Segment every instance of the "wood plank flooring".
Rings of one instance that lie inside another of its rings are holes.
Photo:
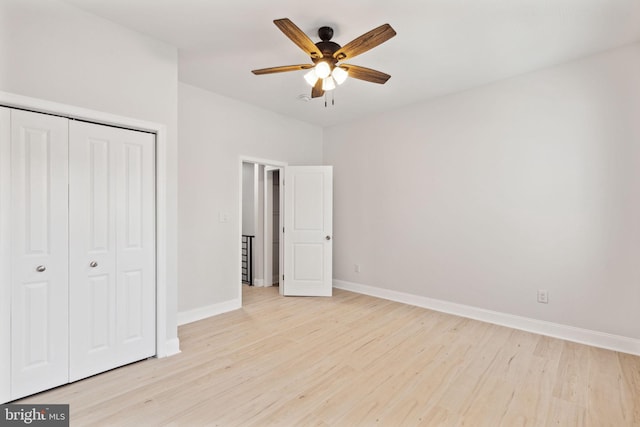
[[[24,399],[18,403],[70,403],[72,426],[104,425],[123,426],[570,426],[640,426],[640,357],[590,347],[340,290],[331,298],[280,298],[276,288],[243,287],[244,308],[178,328],[182,354],[164,359],[149,359]]]

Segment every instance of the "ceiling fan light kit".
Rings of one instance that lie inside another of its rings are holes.
[[[318,79],[318,77],[315,69],[311,69],[311,71],[307,72],[304,76],[304,78],[309,85],[313,87],[316,83]]]
[[[252,70],[255,75],[259,75],[301,70],[309,70],[304,76],[305,81],[312,87],[311,97],[315,98],[323,96],[325,92],[330,91],[342,84],[350,77],[374,83],[383,84],[389,79],[390,75],[374,70],[350,64],[338,64],[341,60],[350,59],[371,49],[383,43],[397,34],[389,24],[385,24],[368,32],[348,43],[343,47],[331,40],[334,32],[330,27],[322,27],[317,31],[321,42],[315,43],[291,21],[287,18],[274,20],[274,24],[291,40],[309,56],[314,64],[306,64],[283,66]]]
[[[339,85],[345,82],[348,76],[348,71],[347,71],[340,67],[336,67],[332,72],[332,76],[335,80],[338,85]]]
[[[324,91],[328,91],[332,90],[336,88],[336,85],[334,80],[333,77],[329,76],[329,77],[322,79],[322,88]]]
[[[348,72],[339,67],[335,67],[332,71],[330,67],[325,61],[320,61],[317,65],[304,75],[304,79],[311,87],[315,86],[319,79],[322,80],[322,90],[327,91],[335,89],[336,85],[340,85],[344,83],[348,76]]]
[[[317,77],[322,79],[326,78],[330,75],[331,71],[331,67],[330,66],[327,62],[323,61],[319,61],[314,68]]]

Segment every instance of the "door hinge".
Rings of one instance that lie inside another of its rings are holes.
[[[282,232],[284,233],[285,232],[285,228],[283,226]]]
[[[285,277],[286,276],[282,275],[282,281],[284,281]]]

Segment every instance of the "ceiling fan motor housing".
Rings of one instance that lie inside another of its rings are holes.
[[[323,56],[323,58],[312,58],[312,61],[317,64],[318,62],[322,61],[326,62],[333,68],[338,61],[332,55],[342,47],[338,44],[329,40],[333,37],[334,32],[332,28],[327,26],[323,26],[318,29],[318,37],[322,40],[314,45],[319,49]]]
[[[331,41],[322,41],[315,44],[318,49],[319,49],[323,56],[322,58],[312,58],[312,61],[315,63],[322,61],[328,62],[331,65],[336,65],[337,59],[333,57],[334,53],[342,47],[338,44]]]

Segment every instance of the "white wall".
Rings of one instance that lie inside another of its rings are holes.
[[[636,45],[342,126],[325,130],[324,164],[334,165],[334,278],[346,281],[633,338],[640,338],[640,45]],[[549,304],[536,303],[536,289],[549,290]],[[360,274],[354,272],[355,263],[362,265]]]
[[[300,164],[322,164],[322,129],[182,83],[179,86],[179,120],[180,134],[179,157],[179,290],[178,310],[185,313],[208,306],[213,313],[217,305],[240,300],[240,240],[241,218],[240,206],[241,156]],[[228,213],[230,220],[226,223],[218,222],[219,212]]]
[[[167,299],[167,340],[177,337],[176,320],[177,268],[176,260],[177,188],[176,152],[177,136],[177,49],[144,36],[55,0],[3,0],[0,4],[0,91],[81,107],[106,113],[165,124],[167,128],[167,222],[168,226]]]

